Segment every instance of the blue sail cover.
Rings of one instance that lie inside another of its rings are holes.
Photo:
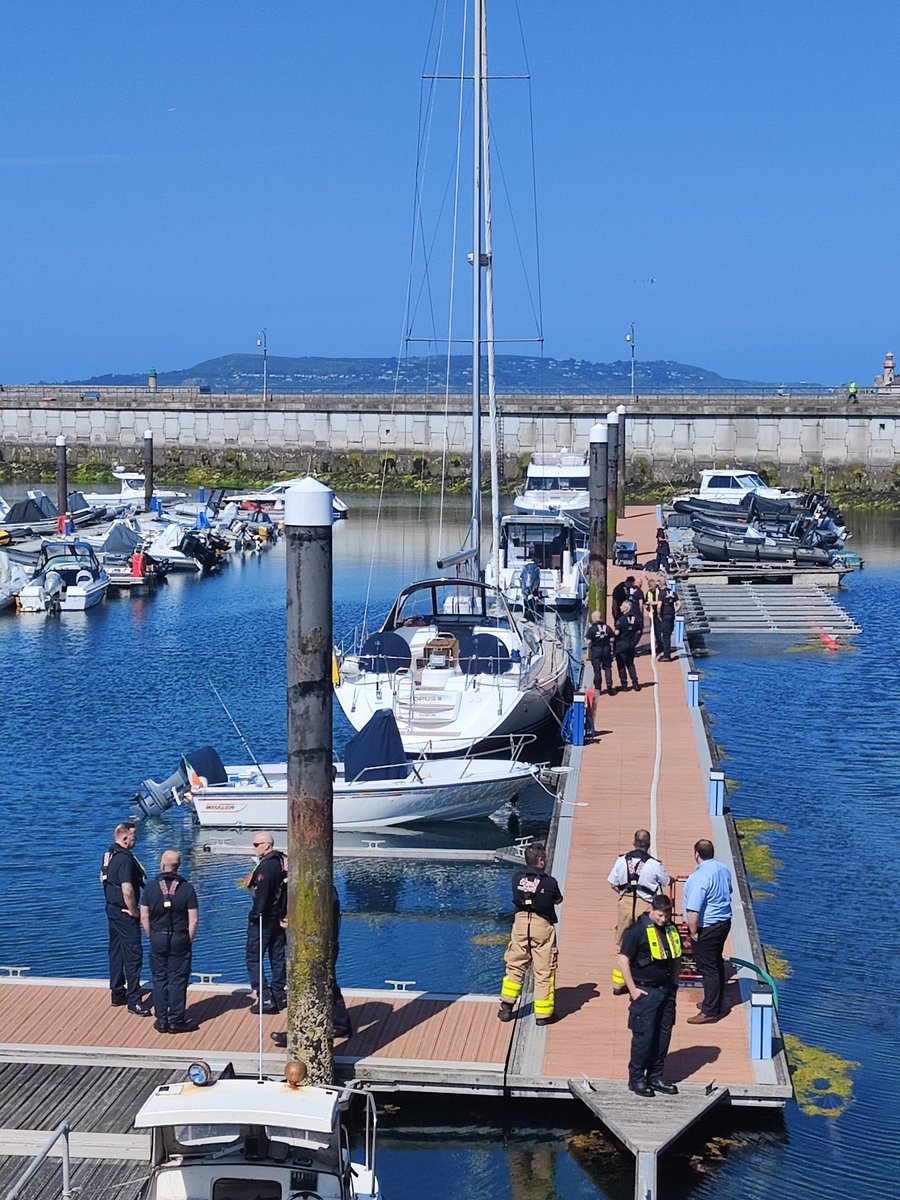
[[[366,726],[347,742],[344,754],[345,780],[348,782],[405,779],[409,772],[406,755],[393,712],[389,709],[381,709],[374,713]]]

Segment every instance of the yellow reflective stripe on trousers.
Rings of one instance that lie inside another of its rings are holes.
[[[534,998],[534,1013],[536,1017],[545,1017],[553,1015],[555,998],[555,973],[551,978],[548,995],[545,999]]]
[[[504,975],[502,982],[501,989],[501,1000],[508,1002],[514,1001],[520,996],[522,988],[522,981],[515,981]]]

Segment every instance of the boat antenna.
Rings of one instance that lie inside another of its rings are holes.
[[[268,787],[273,787],[261,765],[256,758],[248,742],[212,680],[208,676],[208,682],[212,690],[232,724],[240,740],[257,770],[259,771]]]

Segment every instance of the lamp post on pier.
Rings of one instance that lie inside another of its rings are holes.
[[[256,345],[261,348],[263,360],[263,380],[262,401],[264,407],[267,403],[268,394],[267,375],[267,333],[265,327],[259,331],[256,341]]]
[[[631,358],[630,391],[632,400],[635,400],[635,338],[634,321],[629,325],[629,329],[625,336],[625,340],[630,344]]]

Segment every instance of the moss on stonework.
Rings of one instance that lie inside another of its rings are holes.
[[[770,945],[763,945],[768,972],[775,980],[782,981],[788,979],[792,973],[792,969],[787,959],[775,948]]]
[[[758,880],[768,883],[776,883],[777,873],[783,864],[774,856],[770,847],[763,839],[768,833],[785,833],[788,827],[779,823],[750,818],[735,819],[735,826],[740,842],[743,859],[748,875]]]
[[[794,1035],[785,1035],[784,1040],[796,1098],[799,1108],[805,1115],[832,1118],[840,1117],[849,1106],[852,1100],[853,1081],[850,1072],[859,1067],[859,1063],[844,1059],[820,1047],[806,1046]]]

